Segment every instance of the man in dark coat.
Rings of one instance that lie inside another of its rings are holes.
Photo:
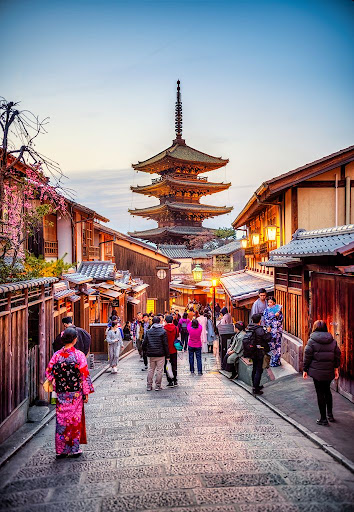
[[[77,332],[77,341],[75,345],[75,349],[82,351],[87,357],[90,347],[91,341],[91,337],[89,333],[85,329],[75,326],[72,322],[72,317],[66,317],[62,319],[63,326],[63,330],[56,338],[53,343],[53,351],[55,352],[59,350],[63,347],[62,339],[62,335],[66,328],[71,327],[75,328]]]
[[[163,326],[163,317],[155,316],[154,315],[151,328],[146,332],[143,343],[143,347],[149,359],[149,369],[147,377],[147,390],[151,392],[155,370],[156,372],[156,377],[155,390],[157,391],[161,390],[161,385],[165,361],[165,357],[169,359],[169,351],[167,334]]]
[[[263,363],[264,355],[268,353],[270,349],[269,344],[271,340],[271,334],[265,331],[261,324],[262,314],[254,314],[251,318],[251,323],[247,326],[247,331],[254,331],[256,347],[257,347],[255,355],[252,358],[253,363],[252,376],[253,390],[253,394],[258,395],[263,395],[262,387],[260,383],[263,371]]]

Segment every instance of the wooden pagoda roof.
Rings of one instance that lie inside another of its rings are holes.
[[[206,228],[201,226],[190,226],[181,226],[159,227],[147,230],[141,231],[137,231],[128,233],[131,237],[147,240],[159,242],[165,238],[178,238],[178,239],[191,237],[206,233],[214,232],[214,230],[210,228]]]
[[[226,165],[229,161],[228,159],[224,159],[206,154],[188,146],[181,142],[177,142],[165,150],[146,160],[132,165],[135,170],[151,173],[159,173],[175,167],[188,165],[193,166],[195,170],[201,170],[198,172],[203,172],[220,168]]]
[[[170,211],[174,212],[199,213],[210,214],[207,216],[212,216],[219,215],[231,212],[233,208],[231,207],[206,205],[198,203],[180,203],[175,202],[171,203],[166,203],[146,208],[140,209],[129,210],[129,214],[138,215],[145,217],[157,216],[165,212]]]
[[[195,189],[203,193],[201,195],[207,195],[228,189],[231,185],[231,183],[222,183],[208,182],[207,180],[195,179],[190,179],[180,178],[175,175],[173,176],[168,176],[163,179],[158,179],[147,185],[141,186],[130,186],[131,190],[134,192],[157,197],[170,194],[170,193],[187,187],[191,191]]]

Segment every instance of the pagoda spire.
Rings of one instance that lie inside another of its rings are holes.
[[[180,80],[177,80],[177,100],[175,104],[175,128],[176,138],[173,142],[174,144],[178,144],[185,145],[185,141],[182,137],[182,104],[181,97],[180,84]]]

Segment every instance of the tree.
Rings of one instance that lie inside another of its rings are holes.
[[[2,134],[1,138],[0,155],[0,255],[4,262],[6,257],[10,260],[9,266],[10,270],[14,270],[18,259],[23,260],[25,255],[24,250],[24,242],[38,231],[44,216],[53,212],[64,214],[66,210],[61,181],[63,175],[58,164],[38,152],[35,147],[35,142],[38,135],[46,133],[47,118],[42,120],[27,110],[18,110],[19,103],[7,102],[4,98],[0,98],[0,126]]]
[[[228,243],[235,239],[236,239],[236,233],[233,228],[221,227],[217,229],[212,231],[207,231],[201,234],[194,237],[189,240],[188,244],[188,248],[191,249],[203,248],[212,250]]]

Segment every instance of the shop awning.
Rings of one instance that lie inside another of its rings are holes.
[[[131,303],[132,304],[136,305],[140,304],[140,300],[130,296],[127,296],[127,302]]]
[[[248,270],[243,270],[226,274],[221,277],[220,281],[223,288],[227,294],[231,299],[232,303],[237,306],[242,305],[251,304],[257,297],[259,288],[265,288],[268,293],[274,291],[274,283],[272,277],[264,276]]]

